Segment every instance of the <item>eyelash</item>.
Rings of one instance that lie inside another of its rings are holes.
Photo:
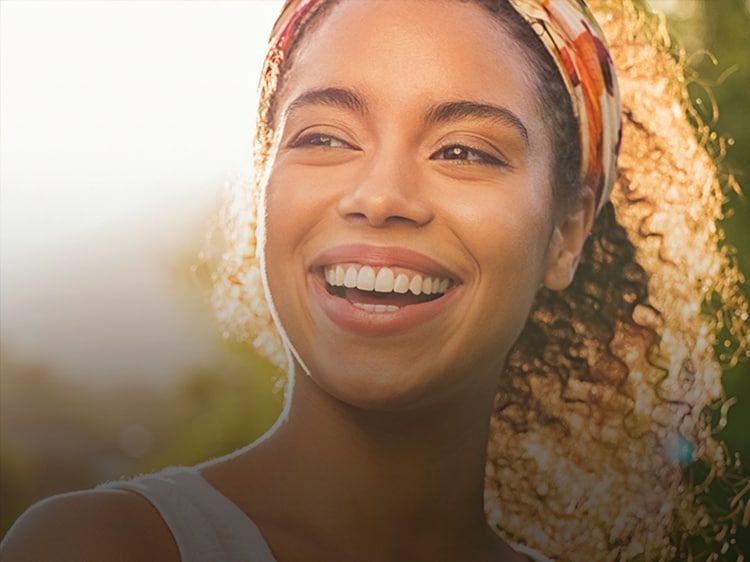
[[[490,166],[505,167],[509,166],[506,162],[481,150],[460,144],[453,144],[442,147],[430,156],[430,160],[444,160],[462,165],[467,165],[476,164]],[[297,138],[291,145],[292,148],[311,148],[334,149],[344,148],[347,149],[355,149],[352,145],[334,136],[320,133],[312,133]],[[449,151],[453,151],[453,156],[462,156],[457,158],[438,158],[437,156],[442,154],[444,157]],[[475,158],[471,159],[466,156],[475,155]],[[332,146],[333,142],[342,146]]]
[[[292,148],[317,148],[332,149],[343,148],[354,149],[354,147],[348,143],[334,136],[320,133],[313,133],[304,135],[294,140],[294,141],[291,145]],[[343,146],[331,146],[332,142],[340,143]]]
[[[429,159],[436,160],[440,159],[465,165],[475,164],[492,166],[505,167],[509,166],[506,162],[481,150],[460,144],[451,144],[441,148],[431,155]],[[436,156],[441,155],[445,156],[451,150],[454,156],[459,156],[459,152],[462,157],[456,158],[437,158]],[[466,157],[470,154],[477,156],[472,159]]]

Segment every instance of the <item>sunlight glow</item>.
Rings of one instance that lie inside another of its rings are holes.
[[[254,98],[261,51],[278,2],[68,2],[9,1],[2,4],[2,173],[4,238],[13,238],[12,247],[34,238],[111,223],[167,195],[177,196],[214,187],[234,171],[248,168],[254,116]]]
[[[206,347],[192,343],[208,339],[189,324],[184,308],[177,305],[170,266],[197,252],[209,214],[214,213],[218,196],[227,180],[250,173],[257,79],[267,35],[280,4],[279,0],[117,2],[4,0],[0,5],[0,184],[3,192],[0,219],[2,345],[15,353],[72,374],[98,376],[119,370],[168,372],[190,363]]]

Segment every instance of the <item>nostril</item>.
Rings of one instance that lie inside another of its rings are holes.
[[[338,205],[340,215],[349,220],[364,221],[371,226],[380,227],[388,225],[405,223],[420,226],[432,221],[433,214],[430,202],[421,196],[419,191],[415,185],[405,184],[405,178],[397,178],[392,181],[387,181],[382,178],[377,178],[377,172],[373,172],[358,185],[343,195]]]

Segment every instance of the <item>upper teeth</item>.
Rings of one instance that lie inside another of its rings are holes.
[[[339,265],[325,266],[324,271],[325,280],[329,285],[350,288],[355,288],[365,291],[373,291],[383,293],[394,292],[403,295],[409,291],[415,295],[426,294],[444,294],[452,282],[448,279],[444,279],[415,273],[407,273],[403,272],[395,273],[391,268],[383,267],[376,269],[370,266],[350,265]]]

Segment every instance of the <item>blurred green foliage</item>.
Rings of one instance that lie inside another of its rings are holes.
[[[737,192],[728,186],[724,225],[727,243],[736,248],[738,262],[747,279],[750,269],[750,176],[750,40],[750,3],[743,0],[682,0],[676,3],[676,9],[667,12],[667,21],[675,36],[676,45],[686,48],[689,65],[695,71],[695,78],[689,86],[691,97],[703,118],[726,142],[726,152],[721,163],[722,172],[727,178],[734,177],[744,192]],[[750,459],[750,364],[746,361],[726,371],[724,382],[727,395],[736,399],[736,405],[729,411],[727,428],[720,434],[731,450],[741,452],[744,459]],[[746,295],[750,295],[750,284],[746,280],[744,287]]]
[[[676,53],[682,49],[694,77],[688,87],[691,99],[705,123],[709,124],[723,142],[719,147],[721,171],[725,179],[726,189],[725,218],[723,222],[727,245],[736,248],[736,259],[745,276],[744,293],[750,296],[750,284],[747,280],[750,269],[750,169],[750,39],[750,3],[746,0],[679,0],[666,14],[669,27],[674,36]],[[735,403],[727,415],[727,425],[719,434],[731,453],[739,455],[744,462],[742,475],[750,477],[750,360],[726,370],[723,381],[727,396]],[[718,481],[712,489],[713,498],[720,504],[722,498],[729,498],[738,491]],[[750,555],[750,528],[738,529],[737,538],[739,552]],[[652,0],[656,9],[663,2]]]
[[[274,392],[274,377],[280,374],[271,364],[260,358],[244,344],[228,343],[228,353],[235,368],[229,370],[211,369],[196,370],[186,376],[178,388],[178,401],[181,411],[170,431],[170,437],[160,449],[142,459],[137,466],[140,472],[151,472],[173,464],[192,465],[227,454],[248,445],[262,435],[280,415],[284,396],[279,392]]]
[[[212,365],[187,371],[174,386],[160,390],[140,382],[119,381],[112,384],[97,386],[59,376],[42,365],[19,362],[5,349],[1,355],[0,441],[0,538],[20,514],[33,503],[57,493],[92,487],[102,482],[140,473],[153,472],[170,465],[191,465],[233,452],[261,436],[280,415],[283,395],[273,392],[274,378],[279,372],[267,362],[259,358],[245,345],[227,344],[226,354]]]

